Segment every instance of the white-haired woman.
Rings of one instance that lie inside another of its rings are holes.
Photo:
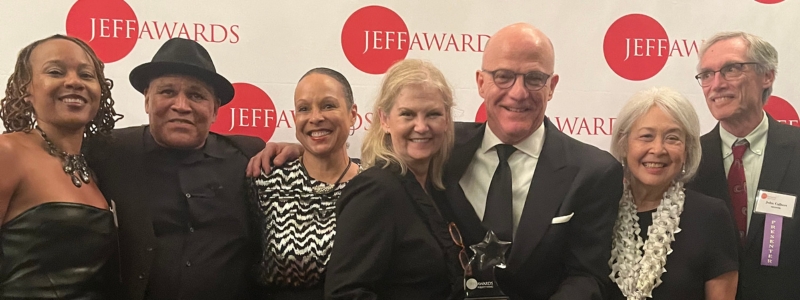
[[[362,163],[368,169],[350,181],[336,206],[337,222],[337,234],[329,263],[325,284],[326,299],[456,299],[463,284],[463,270],[458,260],[459,250],[451,236],[455,230],[448,231],[448,224],[436,208],[431,194],[443,190],[442,170],[454,141],[454,127],[450,112],[453,102],[452,91],[441,72],[431,64],[420,60],[404,60],[393,65],[385,75],[373,113],[381,121],[369,129],[362,146]]]
[[[615,225],[610,264],[612,271],[610,276],[617,286],[611,299],[734,299],[738,280],[737,239],[732,220],[724,201],[682,188],[695,173],[700,161],[699,121],[693,106],[680,93],[668,88],[652,88],[635,94],[620,112],[613,132],[611,152],[623,164],[625,171],[624,193],[620,203],[619,215]]]

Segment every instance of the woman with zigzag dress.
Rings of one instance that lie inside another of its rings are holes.
[[[260,262],[257,269],[257,280],[264,288],[262,299],[279,300],[323,300],[324,277],[333,244],[336,220],[334,209],[344,187],[361,170],[356,160],[350,158],[347,153],[346,141],[357,116],[357,108],[354,103],[352,90],[346,78],[337,71],[326,68],[315,68],[303,75],[297,85],[294,94],[296,138],[303,147],[303,156],[272,169],[268,175],[263,173],[256,180],[258,199],[254,207],[262,234]]]

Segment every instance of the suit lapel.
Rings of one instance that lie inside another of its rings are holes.
[[[454,212],[453,217],[459,226],[465,245],[472,245],[481,241],[485,235],[486,231],[470,202],[467,199],[459,183],[461,178],[465,172],[482,142],[483,135],[485,131],[485,124],[465,123],[457,123],[456,140],[453,150],[446,166],[445,182],[447,199],[446,200]]]
[[[702,164],[706,165],[699,169],[704,171],[696,176],[707,186],[701,186],[697,189],[708,195],[725,200],[730,207],[730,196],[728,191],[727,176],[725,173],[723,157],[722,156],[722,144],[719,131],[719,123],[715,128],[704,137],[702,145]]]
[[[769,127],[767,135],[767,141],[759,180],[758,189],[774,191],[779,190],[787,168],[791,161],[793,152],[796,142],[785,137],[792,135],[782,132],[784,129],[781,124],[768,115]],[[765,218],[765,214],[756,213],[752,213],[750,225],[748,231],[748,240],[746,245],[747,249],[753,246],[761,246],[754,238],[761,235]],[[752,191],[749,193],[754,193],[757,191]]]
[[[567,194],[578,168],[572,168],[567,166],[565,154],[564,139],[568,137],[556,130],[554,126],[549,120],[545,120],[545,141],[536,167],[513,243],[508,262],[508,267],[511,272],[517,272],[539,243],[550,225],[552,220]]]

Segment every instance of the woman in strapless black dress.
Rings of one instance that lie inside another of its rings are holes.
[[[96,181],[81,152],[84,142],[102,141],[120,116],[115,113],[110,93],[111,81],[104,78],[103,64],[88,45],[78,39],[57,35],[34,42],[20,51],[14,72],[9,79],[5,96],[0,103],[0,116],[7,131],[0,136],[0,170],[4,170],[0,182],[0,287],[0,299],[111,299],[110,291],[120,279],[109,271],[116,266],[108,261],[118,246],[113,208],[97,188]]]

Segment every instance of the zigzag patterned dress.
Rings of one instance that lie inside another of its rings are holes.
[[[257,210],[262,231],[262,250],[258,274],[258,281],[270,290],[271,296],[281,299],[315,299],[317,294],[321,300],[323,296],[324,275],[333,244],[336,219],[334,212],[335,206],[346,183],[339,183],[330,194],[318,195],[312,192],[312,187],[322,183],[308,176],[298,159],[280,167],[273,169],[269,175],[262,174],[256,181],[258,196]]]

